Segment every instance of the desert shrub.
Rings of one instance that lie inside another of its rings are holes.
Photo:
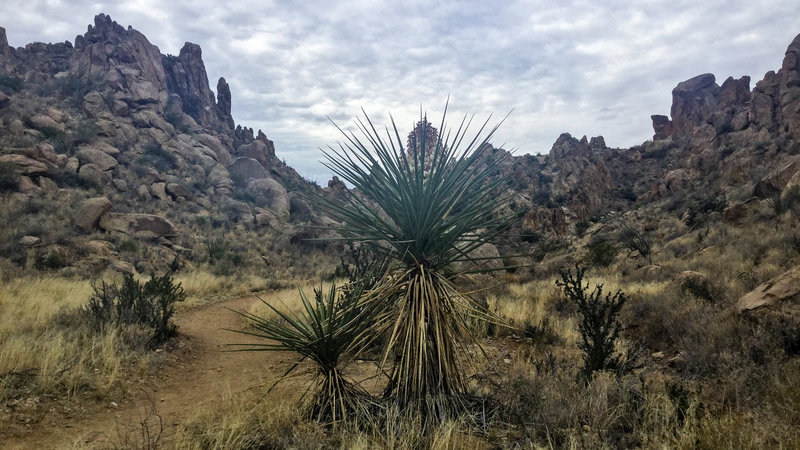
[[[0,75],[0,86],[5,92],[10,93],[14,93],[19,91],[23,88],[24,84],[24,80],[19,77],[11,75]]]
[[[580,220],[582,221],[578,221],[575,225],[575,232],[578,237],[582,237],[588,229],[590,227],[590,223],[589,222],[585,220]]]
[[[602,240],[597,242],[591,243],[588,247],[588,252],[586,256],[586,262],[591,265],[597,267],[607,267],[612,263],[618,254],[619,250],[614,244],[606,240]]]
[[[108,325],[142,325],[148,327],[152,332],[152,340],[154,344],[163,343],[176,334],[177,328],[171,320],[174,313],[174,305],[185,300],[186,295],[180,283],[175,283],[171,273],[166,273],[161,276],[153,276],[143,285],[130,274],[125,275],[121,286],[109,285],[104,282],[93,285],[94,293],[82,310],[96,329],[102,329]]]
[[[78,125],[72,137],[72,141],[73,145],[78,145],[88,143],[95,139],[99,129],[93,120],[82,120]]]
[[[363,301],[368,305],[379,305],[384,312],[374,324],[373,335],[387,335],[383,362],[394,360],[388,372],[389,381],[384,393],[399,409],[416,411],[429,423],[438,423],[464,411],[467,384],[459,358],[470,335],[468,316],[489,315],[476,299],[460,293],[453,280],[459,274],[447,272],[456,263],[470,260],[469,253],[498,236],[508,226],[509,218],[499,214],[511,197],[501,189],[508,181],[502,178],[489,179],[486,174],[495,173],[502,161],[486,158],[491,145],[485,145],[497,127],[482,136],[483,126],[475,138],[464,139],[468,127],[464,126],[451,132],[445,129],[437,131],[422,116],[404,144],[393,122],[388,138],[375,130],[368,116],[359,123],[361,136],[344,132],[345,142],[326,154],[329,168],[360,191],[360,198],[348,191],[346,201],[334,202],[320,195],[311,197],[321,209],[343,224],[336,231],[347,240],[362,242],[392,261],[392,270]]]
[[[628,257],[635,256],[640,256],[648,260],[648,264],[652,264],[650,239],[644,232],[640,232],[637,228],[631,225],[625,220],[620,217],[612,217],[609,222],[616,230],[616,238],[619,244],[624,248],[628,250]]]
[[[547,208],[554,208],[556,205],[552,199],[549,193],[542,191],[540,191],[533,196],[532,201],[535,204]]]
[[[125,239],[120,242],[117,249],[121,252],[138,252],[138,244],[133,240],[129,239]]]
[[[13,191],[17,189],[20,181],[20,174],[18,166],[11,162],[0,162],[0,192],[9,191]]]
[[[177,161],[177,160],[174,154],[157,142],[153,141],[145,145],[143,149],[143,155],[136,162],[145,167],[150,166],[154,167],[160,172],[166,172],[174,167]]]
[[[694,227],[702,224],[708,219],[708,215],[713,212],[721,212],[727,205],[727,203],[723,196],[711,192],[710,194],[702,195],[694,199],[690,204],[687,210],[685,222],[690,227]]]
[[[357,385],[350,382],[343,375],[342,371],[364,343],[370,339],[367,333],[380,309],[374,308],[364,308],[359,305],[359,296],[338,290],[332,285],[326,295],[321,288],[314,290],[314,301],[309,300],[301,289],[300,295],[304,308],[297,313],[281,311],[262,299],[262,302],[281,319],[267,318],[245,312],[236,312],[247,319],[254,331],[236,331],[240,333],[264,338],[268,342],[263,344],[233,344],[252,351],[282,351],[296,353],[300,359],[286,374],[298,367],[300,361],[308,359],[316,364],[314,383],[316,387],[308,412],[309,416],[318,422],[330,424],[367,416],[369,407],[368,394]]]
[[[689,277],[682,282],[680,287],[682,291],[690,294],[700,299],[710,301],[714,301],[714,296],[711,291],[711,286],[708,280]]]
[[[52,249],[43,252],[37,253],[34,263],[34,267],[40,270],[53,270],[65,267],[67,264],[61,253],[56,250]]]
[[[81,108],[83,104],[84,96],[91,91],[98,88],[102,85],[94,80],[81,78],[73,76],[69,76],[55,80],[55,88],[62,98],[70,102],[73,107],[77,108]]]
[[[556,285],[562,288],[566,297],[576,304],[582,319],[578,327],[581,337],[580,347],[584,355],[583,375],[588,379],[594,371],[605,370],[617,370],[625,361],[620,357],[614,355],[616,350],[616,342],[622,327],[617,317],[627,300],[624,294],[618,290],[615,294],[607,293],[603,298],[603,284],[596,285],[594,290],[589,294],[589,283],[583,284],[584,269],[576,265],[576,270],[574,276],[570,270],[561,271],[561,280],[556,280]]]
[[[523,335],[527,338],[532,340],[534,344],[550,345],[560,341],[561,339],[558,334],[553,328],[549,321],[546,317],[540,324],[535,324],[526,319],[523,330]]]

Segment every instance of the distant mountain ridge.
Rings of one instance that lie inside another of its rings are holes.
[[[142,34],[99,13],[85,34],[77,36],[74,43],[32,43],[20,48],[9,47],[4,29],[0,27],[0,162],[18,175],[4,200],[9,208],[21,208],[35,198],[47,198],[50,217],[62,217],[52,225],[68,231],[31,230],[11,219],[0,239],[0,255],[28,266],[31,258],[10,255],[59,252],[69,262],[88,260],[125,263],[121,267],[152,267],[179,255],[191,260],[213,260],[210,235],[218,230],[259,239],[272,235],[272,247],[242,249],[253,260],[268,260],[264,253],[308,246],[312,251],[326,248],[321,244],[302,244],[320,233],[307,226],[331,223],[304,200],[302,192],[317,191],[339,198],[345,186],[334,178],[325,190],[306,180],[276,157],[274,145],[263,132],[236,125],[231,113],[233,95],[224,77],[218,80],[216,97],[211,90],[199,45],[187,42],[177,56],[165,55]],[[510,208],[524,211],[520,235],[567,234],[579,222],[603,214],[667,202],[678,211],[700,195],[721,197],[728,207],[781,194],[800,183],[800,35],[788,47],[780,70],[768,73],[751,91],[749,77],[726,79],[720,87],[713,74],[703,74],[676,85],[670,116],[653,115],[654,140],[626,149],[608,148],[602,136],[578,139],[564,133],[557,139],[548,155],[508,157],[497,175],[508,175],[517,196]],[[146,241],[158,256],[127,255],[118,248],[125,236]],[[108,251],[86,251],[86,242],[112,241]],[[506,151],[496,148],[491,157],[501,156]]]

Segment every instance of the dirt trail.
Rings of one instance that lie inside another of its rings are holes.
[[[0,444],[1,448],[20,449],[56,449],[71,448],[75,445],[103,448],[119,445],[121,440],[120,433],[133,433],[141,428],[140,424],[153,405],[163,420],[164,434],[168,436],[175,425],[200,410],[221,401],[226,394],[244,391],[264,384],[264,377],[287,365],[285,355],[268,352],[226,352],[226,344],[257,342],[255,338],[231,333],[223,328],[242,329],[243,319],[227,309],[245,310],[259,300],[254,297],[246,297],[199,307],[176,314],[175,321],[184,337],[182,341],[190,348],[176,351],[158,374],[136,383],[141,386],[131,393],[132,400],[102,409],[81,418],[68,421],[44,420],[31,433]]]

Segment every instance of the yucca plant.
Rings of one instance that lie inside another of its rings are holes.
[[[510,197],[502,178],[492,177],[502,160],[487,158],[488,142],[500,124],[489,129],[487,119],[475,135],[467,135],[471,120],[465,117],[454,131],[446,128],[444,112],[439,133],[423,116],[407,140],[409,147],[404,147],[393,118],[384,133],[379,133],[368,116],[356,122],[360,134],[343,132],[346,141],[326,150],[326,166],[356,188],[344,203],[334,203],[320,196],[313,197],[320,207],[343,225],[336,229],[343,239],[365,243],[394,262],[394,269],[378,286],[365,296],[362,303],[382,312],[376,316],[373,333],[388,335],[383,362],[392,361],[385,395],[394,399],[401,408],[414,407],[428,419],[441,420],[462,411],[466,382],[458,351],[471,341],[466,319],[470,316],[485,316],[489,313],[471,298],[458,292],[453,282],[458,273],[451,270],[458,261],[475,261],[469,254],[493,239],[504,229],[509,219],[498,214]]]
[[[352,417],[358,417],[366,413],[369,405],[368,396],[359,386],[343,378],[342,371],[354,354],[360,343],[367,343],[369,338],[367,332],[372,323],[372,310],[358,306],[357,286],[340,295],[335,285],[325,294],[321,288],[315,291],[314,301],[310,300],[303,291],[299,291],[303,307],[299,312],[283,311],[261,299],[278,317],[266,318],[245,312],[234,311],[247,319],[253,331],[231,330],[240,333],[263,338],[267,342],[256,344],[232,344],[241,347],[243,351],[281,351],[297,353],[300,358],[283,376],[286,377],[308,359],[315,363],[313,393],[309,411],[310,416],[321,423],[334,424]]]

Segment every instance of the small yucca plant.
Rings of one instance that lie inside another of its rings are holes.
[[[315,388],[309,412],[312,418],[322,423],[336,423],[366,412],[369,404],[367,394],[356,385],[346,380],[341,372],[354,354],[359,344],[368,342],[367,332],[372,323],[371,310],[357,305],[357,295],[350,294],[338,295],[336,287],[332,286],[326,295],[321,289],[315,291],[314,301],[309,300],[304,292],[300,290],[303,309],[297,312],[282,311],[261,299],[279,317],[275,318],[264,318],[250,313],[234,311],[247,319],[254,331],[230,330],[240,333],[263,338],[268,342],[257,344],[232,344],[245,347],[243,351],[283,351],[296,353],[301,357],[283,376],[289,375],[306,359],[313,361],[316,367],[314,372]]]
[[[393,120],[382,136],[365,113],[365,119],[356,121],[362,137],[342,131],[347,140],[326,152],[327,167],[356,188],[342,205],[316,196],[317,203],[342,224],[336,231],[345,239],[364,243],[394,261],[394,269],[361,303],[377,310],[373,333],[388,335],[383,361],[394,355],[386,396],[394,399],[402,408],[413,407],[429,419],[442,420],[462,411],[466,382],[458,351],[471,339],[465,319],[486,314],[485,310],[468,296],[459,294],[453,283],[456,275],[450,269],[459,261],[472,261],[470,253],[494,238],[503,230],[509,218],[499,216],[499,211],[507,202],[509,194],[502,189],[506,180],[490,177],[503,160],[487,158],[488,143],[498,126],[486,132],[488,119],[475,136],[466,136],[471,120],[465,117],[455,131],[446,129],[444,113],[439,133],[423,116],[409,137],[405,148]]]

